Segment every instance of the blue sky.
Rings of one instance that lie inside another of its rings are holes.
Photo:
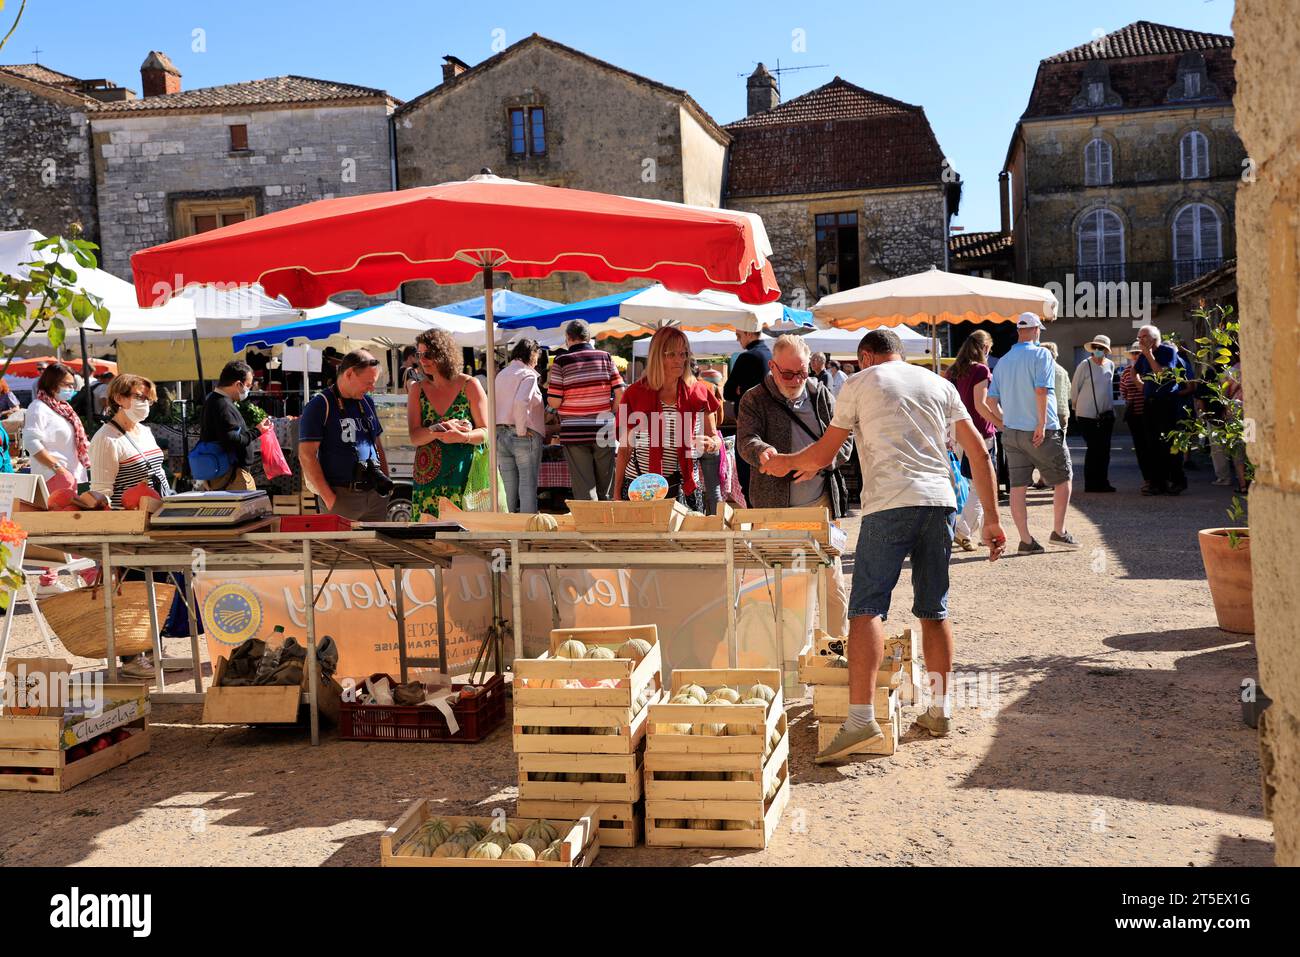
[[[1091,40],[1095,30],[1110,31],[1140,19],[1211,32],[1230,33],[1231,0],[1055,0],[805,1],[659,0],[584,2],[565,0],[498,0],[479,9],[463,2],[404,0],[364,3],[357,0],[184,2],[149,0],[107,3],[84,0],[30,0],[23,24],[0,56],[2,62],[31,62],[37,46],[42,64],[84,78],[104,77],[139,91],[139,65],[151,48],[170,54],[189,88],[289,73],[381,87],[406,100],[439,83],[441,56],[448,53],[474,64],[535,31],[660,82],[686,89],[719,122],[726,123],[744,114],[744,78],[758,61],[790,67],[823,65],[782,76],[783,100],[840,76],[863,87],[924,107],[943,149],[966,183],[958,224],[972,230],[998,227],[997,178],[1016,119],[1024,109],[1039,59]],[[207,49],[194,51],[196,29]],[[8,0],[4,20],[17,7],[17,0]]]

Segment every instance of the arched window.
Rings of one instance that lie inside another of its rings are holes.
[[[1094,138],[1085,146],[1085,185],[1091,186],[1112,184],[1113,179],[1112,148],[1109,142],[1100,138]]]
[[[1208,139],[1203,133],[1193,130],[1185,134],[1180,141],[1180,167],[1182,179],[1192,179],[1205,178],[1209,176],[1209,156]]]
[[[1117,214],[1107,209],[1096,209],[1085,214],[1079,222],[1077,237],[1079,279],[1085,281],[1124,281],[1124,235],[1122,222]]]
[[[1192,203],[1179,210],[1173,220],[1173,253],[1176,284],[1186,282],[1219,267],[1222,263],[1222,235],[1220,218],[1214,208],[1202,203]]]

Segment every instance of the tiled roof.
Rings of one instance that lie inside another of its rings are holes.
[[[1231,102],[1235,87],[1232,37],[1184,30],[1140,21],[1097,40],[1095,44],[1086,44],[1041,61],[1024,118],[1092,112],[1114,112],[1169,105],[1186,105],[1210,102]],[[1177,82],[1179,59],[1187,53],[1198,53],[1204,58],[1208,83],[1206,99],[1171,103],[1169,93]],[[1073,104],[1082,91],[1085,69],[1100,68],[1104,62],[1111,91],[1118,96],[1118,105],[1108,105],[1102,110],[1075,110]]]
[[[956,260],[967,260],[992,256],[1011,251],[1014,244],[1012,235],[994,231],[956,232],[949,237],[949,248],[951,257]]]
[[[1232,48],[1233,36],[1200,32],[1144,21],[1138,21],[1101,37],[1043,60],[1047,63],[1082,62],[1087,60],[1110,59],[1178,54],[1190,51],[1202,51]]]
[[[208,110],[310,103],[392,99],[384,90],[290,75],[226,85],[194,89],[163,95],[102,104],[97,112],[103,114],[178,111],[200,112]]]
[[[684,90],[672,87],[631,71],[539,34],[534,33],[511,45],[502,51],[466,69],[455,77],[436,86],[405,103],[398,112],[407,112],[429,100],[458,87],[532,46],[542,46],[583,60],[591,64],[613,72],[633,81],[656,89],[681,100],[703,125],[715,133],[725,143],[727,135],[722,127]],[[464,64],[457,57],[446,58]]]
[[[849,190],[940,182],[944,157],[922,108],[876,94],[836,77],[829,83],[768,111],[748,116],[724,127],[734,138],[730,154],[727,193],[731,198]]]
[[[56,86],[74,85],[80,82],[78,78],[53,70],[39,64],[8,64],[0,66],[0,70],[24,78],[49,85]]]

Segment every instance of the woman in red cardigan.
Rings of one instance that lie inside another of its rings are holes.
[[[656,332],[651,341],[645,374],[625,390],[619,404],[617,425],[619,444],[616,460],[614,499],[625,499],[627,484],[642,473],[661,473],[669,482],[668,495],[699,512],[703,506],[699,456],[720,451],[722,443],[716,427],[722,408],[715,392],[690,374],[690,345],[682,330],[667,325]]]

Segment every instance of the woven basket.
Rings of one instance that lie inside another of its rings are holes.
[[[94,659],[106,658],[107,642],[105,631],[103,587],[82,587],[66,592],[39,598],[39,610],[69,652],[76,656]],[[153,650],[153,633],[149,612],[146,582],[121,582],[113,594],[115,654],[119,656],[133,655]],[[157,583],[155,589],[159,627],[165,622],[176,590],[173,585]]]

